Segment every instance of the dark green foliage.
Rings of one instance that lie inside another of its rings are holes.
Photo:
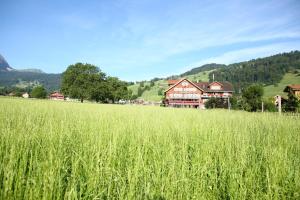
[[[162,78],[158,78],[156,77],[150,80],[153,82],[155,82],[161,80],[165,80]]]
[[[212,81],[214,73],[215,81],[228,81],[233,83],[236,92],[238,92],[244,88],[254,83],[260,84],[264,84],[269,85],[278,83],[282,78],[285,73],[291,70],[300,69],[300,51],[292,51],[294,52],[279,54],[264,58],[255,59],[250,61],[238,63],[231,64],[226,67],[220,68],[209,74],[210,81]]]
[[[143,90],[140,86],[138,87],[137,96],[140,97],[142,95],[143,91]]]
[[[221,64],[211,63],[213,64],[206,64],[202,66],[195,68],[193,68],[193,69],[186,72],[180,75],[182,78],[182,76],[186,76],[196,74],[200,72],[207,71],[215,69],[227,67],[225,66],[227,65]]]
[[[139,83],[140,85],[140,87],[144,87],[144,82],[143,81]]]
[[[67,69],[63,74],[61,91],[66,95],[72,98],[77,98],[81,100],[82,103],[84,99],[94,100],[97,102],[106,102],[110,101],[114,102],[121,99],[126,99],[130,98],[129,93],[127,89],[127,82],[121,81],[117,78],[113,77],[107,77],[105,73],[101,72],[100,69],[95,66],[90,64],[77,63],[73,65],[70,65]]]
[[[272,100],[268,99],[263,101],[264,105],[264,111],[273,112],[277,112],[278,111],[277,107],[276,107],[274,102]]]
[[[243,100],[243,106],[244,110],[251,111],[251,112],[259,110],[261,107],[262,98],[263,94],[263,87],[260,85],[252,85],[243,90],[242,94]]]
[[[137,94],[138,97],[142,96],[142,95],[147,89],[149,91],[151,88],[151,82],[149,87],[149,85],[145,85],[144,82],[140,82],[140,86],[138,87]],[[143,86],[144,87],[141,86],[142,84]]]
[[[155,85],[154,81],[150,81],[150,87],[153,87]]]
[[[22,94],[28,92],[26,93],[31,93],[32,89],[28,87],[26,88],[10,87],[4,87],[0,88],[0,95],[1,95],[5,96],[10,94],[11,93],[16,94],[13,96],[21,96]]]
[[[227,99],[219,98],[211,97],[213,98],[211,98],[207,101],[205,103],[205,107],[209,109],[216,108],[228,108],[228,102],[227,102],[228,100]]]
[[[70,65],[67,69],[63,74],[61,89],[61,90],[64,94],[73,98],[77,98],[81,100],[82,103],[84,99],[92,98],[96,100],[100,99],[102,98],[97,95],[103,95],[103,93],[95,93],[96,90],[105,87],[102,83],[104,81],[105,75],[104,73],[100,71],[97,67],[89,64],[77,63],[74,65]]]
[[[110,98],[113,102],[117,101],[121,99],[129,99],[132,93],[132,91],[127,89],[127,83],[123,81],[120,81],[118,78],[114,77],[108,77],[107,79],[107,83],[109,87]]]
[[[283,105],[283,110],[287,112],[293,112],[298,111],[299,107],[300,107],[300,103],[298,98],[291,92],[288,93],[288,98],[286,102]]]
[[[161,87],[158,91],[158,95],[161,96],[163,95],[163,89]]]
[[[37,82],[45,87],[46,90],[49,91],[59,90],[60,86],[61,78],[61,74],[49,74],[43,73],[27,72],[17,71],[1,72],[0,70],[0,86],[12,87],[13,86],[19,83],[22,81],[30,83],[33,82]]]
[[[239,108],[238,101],[238,97],[234,96],[230,97],[229,101],[230,99],[230,108],[233,109],[238,109]]]
[[[138,98],[138,95],[134,94],[132,96],[131,94],[130,100],[134,100]]]
[[[36,98],[45,99],[47,97],[47,93],[46,89],[42,86],[37,86],[34,88],[33,89],[30,95],[31,97]]]

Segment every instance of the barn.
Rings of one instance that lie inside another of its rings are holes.
[[[210,82],[193,82],[185,78],[180,80],[169,80],[168,82],[169,88],[165,92],[165,102],[166,106],[173,107],[185,107],[204,108],[204,104],[208,99],[213,97],[220,98],[225,98],[227,99],[232,96],[233,92],[233,87],[231,83],[227,82],[216,82],[218,81]]]
[[[64,95],[58,92],[55,92],[50,95],[50,99],[55,100],[64,100]]]

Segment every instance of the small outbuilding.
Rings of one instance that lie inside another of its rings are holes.
[[[52,93],[49,97],[51,98],[49,99],[56,100],[64,100],[64,95],[58,92],[56,92]]]
[[[286,88],[284,90],[284,92],[290,93],[294,95],[299,99],[300,99],[300,84],[293,84],[286,86]]]
[[[29,94],[26,92],[27,93],[23,93],[22,96],[24,98],[29,98]]]

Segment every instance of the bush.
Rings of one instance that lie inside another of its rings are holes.
[[[277,112],[278,110],[274,103],[275,102],[273,102],[270,100],[265,100],[263,101],[264,105],[264,110],[266,111],[273,112]]]
[[[43,86],[39,86],[35,87],[32,91],[30,96],[34,98],[36,98],[45,99],[47,96],[47,92]]]
[[[209,109],[216,108],[227,108],[228,106],[227,101],[226,99],[211,97],[213,98],[211,98],[207,101],[205,103],[205,107]]]
[[[243,100],[245,105],[243,105],[244,109],[251,112],[259,110],[261,107],[262,98],[264,91],[263,92],[263,87],[260,85],[252,85],[243,90],[242,94]]]

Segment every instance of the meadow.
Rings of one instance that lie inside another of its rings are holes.
[[[5,98],[0,98],[0,199],[161,199],[300,199],[300,116],[271,113],[249,113],[240,111],[214,110],[177,109],[145,106],[113,105],[61,102],[46,100],[36,100]]]

